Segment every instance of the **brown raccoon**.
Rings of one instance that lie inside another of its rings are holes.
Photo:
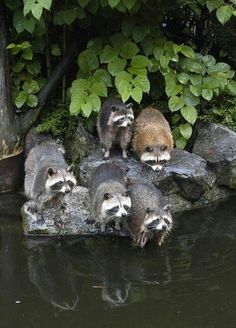
[[[171,152],[173,148],[173,140],[170,128],[168,123],[160,111],[156,109],[151,107],[147,107],[141,112],[135,121],[134,127],[133,148],[142,162],[152,167],[153,170],[159,170],[162,168],[162,164],[167,161],[170,160]]]

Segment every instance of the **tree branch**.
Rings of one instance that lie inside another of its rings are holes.
[[[18,128],[21,134],[25,133],[30,129],[37,119],[49,95],[53,89],[61,79],[70,66],[72,64],[78,53],[78,48],[77,36],[72,42],[71,46],[65,56],[52,73],[51,77],[41,90],[38,95],[38,104],[36,108],[29,111],[27,111],[25,115],[17,118],[18,124]]]

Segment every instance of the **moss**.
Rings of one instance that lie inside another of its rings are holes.
[[[236,98],[228,98],[222,103],[218,105],[216,104],[211,108],[205,108],[200,116],[200,118],[206,121],[221,124],[227,127],[236,132]]]

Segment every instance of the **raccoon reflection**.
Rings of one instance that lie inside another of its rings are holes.
[[[132,107],[132,103],[126,104],[117,99],[109,99],[104,102],[99,113],[97,123],[97,128],[100,141],[104,148],[104,158],[108,159],[110,155],[110,150],[115,141],[118,143],[122,149],[123,153],[122,152],[123,158],[127,158],[127,149],[132,137],[132,126],[134,118]]]
[[[116,229],[120,230],[120,225],[123,218],[124,220],[128,216],[131,205],[131,201],[125,185],[124,177],[121,169],[117,165],[110,163],[103,163],[96,169],[91,178],[90,189],[90,197],[93,217],[95,218],[100,225],[101,232],[105,233],[106,224],[114,220]]]

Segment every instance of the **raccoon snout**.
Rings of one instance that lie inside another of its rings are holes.
[[[65,191],[65,193],[69,193],[70,192],[70,188],[66,188]]]

